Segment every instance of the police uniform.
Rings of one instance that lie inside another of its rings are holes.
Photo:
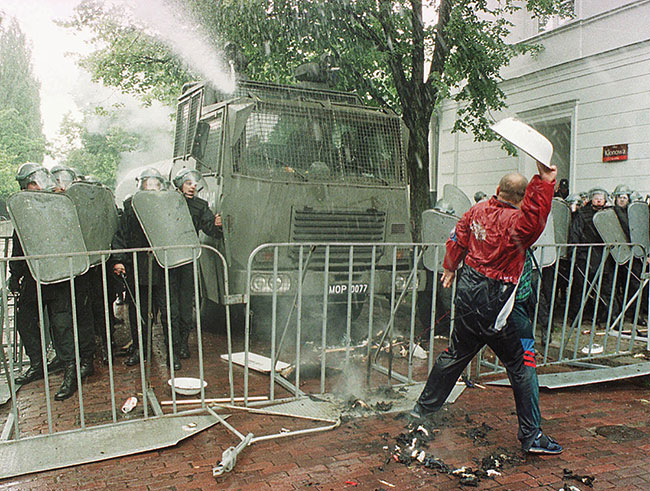
[[[171,294],[170,303],[172,325],[178,326],[180,337],[179,353],[182,358],[189,358],[188,340],[192,327],[192,307],[194,303],[194,284],[193,265],[190,263],[170,270],[170,290]],[[221,227],[215,225],[215,216],[209,208],[207,201],[195,196],[191,198],[184,196],[197,234],[202,231],[207,235],[217,239],[223,236]]]
[[[168,343],[168,334],[166,308],[164,292],[164,274],[162,269],[154,259],[151,252],[137,252],[137,256],[139,299],[142,324],[143,349],[146,357],[149,336],[147,319],[151,316],[153,322],[157,313],[160,312],[165,339]],[[128,197],[123,204],[123,212],[120,217],[117,230],[112,242],[112,249],[149,248],[150,245],[138,220],[132,205],[132,198]],[[135,300],[131,295],[136,296],[135,268],[133,262],[133,253],[114,253],[111,258],[113,264],[121,263],[125,265],[127,272],[126,280],[128,287],[126,298],[129,306],[129,321],[133,346],[132,356],[126,361],[127,365],[136,365],[139,361],[138,345],[137,314]],[[150,284],[152,289],[152,305],[148,305],[148,288]],[[175,342],[178,338],[177,330],[172,323],[172,338]],[[149,266],[150,262],[152,267],[151,279],[149,277]]]
[[[54,399],[61,400],[66,399],[76,391],[76,378],[75,353],[71,296],[69,281],[41,286],[43,313],[48,315],[49,325],[52,335],[52,340],[57,356],[66,367],[63,383]],[[37,295],[37,285],[25,261],[10,261],[10,269],[12,276],[12,282],[22,279],[19,297],[16,304],[16,324],[32,368],[42,370],[42,361],[40,329]],[[81,278],[75,278],[75,290],[78,324],[77,329],[79,344],[81,375],[85,377],[93,373],[92,358],[94,351],[94,341],[91,324],[80,321],[88,316],[89,309],[87,285]],[[14,230],[12,252],[12,257],[19,257],[24,255],[20,240]],[[48,369],[59,368],[55,365],[48,365]],[[19,376],[17,382],[21,381]]]
[[[603,259],[603,254],[606,253],[604,246],[592,246],[588,265],[587,261],[589,248],[585,246],[577,246],[573,282],[570,294],[569,317],[574,320],[580,309],[584,282],[586,279],[590,285],[595,279],[595,275],[598,270]],[[569,243],[576,244],[580,243],[589,244],[601,244],[604,243],[593,222],[593,217],[599,209],[594,208],[591,202],[580,208],[571,224],[569,235]],[[598,308],[598,315],[601,320],[606,317],[609,307],[612,289],[613,269],[613,259],[608,256],[605,260],[600,291],[600,304]],[[614,297],[613,308],[614,318],[620,309],[618,302]],[[594,286],[594,294],[598,287]]]

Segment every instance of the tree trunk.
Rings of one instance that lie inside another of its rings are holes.
[[[432,111],[428,109],[421,109],[421,111],[405,113],[404,118],[405,123],[410,132],[407,153],[407,170],[410,187],[410,204],[411,220],[414,240],[420,240],[421,218],[422,212],[430,207],[429,198],[429,145],[428,141],[429,123]]]

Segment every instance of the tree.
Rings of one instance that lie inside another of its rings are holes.
[[[124,152],[132,152],[143,148],[144,143],[142,137],[135,132],[125,130],[119,124],[114,113],[102,113],[99,118],[104,119],[101,129],[91,131],[88,127],[97,127],[97,124],[89,124],[95,115],[86,114],[82,121],[76,121],[69,115],[65,116],[60,129],[60,134],[63,138],[63,142],[55,152],[60,162],[65,165],[76,169],[82,175],[92,175],[105,185],[115,188],[116,173]]]
[[[45,139],[43,135],[40,108],[40,85],[32,73],[31,60],[31,53],[26,39],[15,20],[10,21],[0,13],[0,199],[19,189],[14,177],[17,169],[22,163],[29,161],[42,162],[45,150]]]
[[[500,71],[514,56],[535,51],[538,47],[525,44],[509,44],[506,39],[512,25],[508,17],[524,7],[535,16],[563,13],[568,3],[557,0],[332,0],[326,2],[312,0],[185,0],[182,4],[213,37],[223,43],[230,41],[241,46],[249,61],[250,78],[280,82],[292,82],[292,69],[325,53],[331,54],[341,70],[337,88],[361,93],[374,103],[391,108],[401,115],[410,135],[407,153],[407,166],[411,190],[411,210],[417,233],[421,211],[428,206],[429,160],[428,141],[429,123],[434,110],[445,98],[451,98],[461,104],[454,131],[472,131],[477,139],[491,139],[488,112],[504,108],[505,96],[499,88]],[[120,24],[111,12],[103,9],[93,0],[85,0],[69,26],[89,27],[103,46],[84,61],[97,79],[149,98],[167,96],[153,81],[161,79],[160,72],[179,77],[168,87],[180,87],[189,75],[182,62],[172,55],[162,55],[160,43],[131,26]],[[438,22],[428,27],[423,21],[423,8],[437,8]]]

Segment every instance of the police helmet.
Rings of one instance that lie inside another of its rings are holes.
[[[645,201],[641,194],[638,192],[634,191],[630,193],[630,200],[631,202],[640,201]]]
[[[573,194],[568,195],[566,199],[564,200],[569,204],[578,203],[582,201],[582,199],[580,195],[575,193],[571,193]]]
[[[203,181],[201,173],[195,170],[184,168],[178,171],[176,175],[173,179],[173,183],[176,188],[181,191],[185,182],[189,181],[197,186],[196,192],[199,192],[203,187]]]
[[[26,189],[27,185],[30,181],[28,179],[34,172],[43,166],[37,163],[28,162],[21,165],[18,169],[15,177],[19,184],[21,189]]]
[[[482,191],[477,191],[474,195],[474,200],[476,204],[488,196],[487,195],[487,194]]]
[[[72,183],[77,180],[77,173],[72,169],[66,166],[61,165],[57,164],[52,167],[50,171],[55,178],[60,188],[64,190]]]
[[[603,195],[605,199],[608,199],[609,195],[607,191],[604,189],[599,187],[595,187],[595,188],[590,189],[588,193],[588,198],[591,200],[595,195],[599,195],[599,194]]]
[[[160,191],[166,189],[166,181],[157,169],[152,167],[144,169],[136,179],[138,184],[138,190]]]
[[[614,190],[613,195],[615,197],[626,195],[629,197],[631,195],[632,191],[627,185],[623,184],[618,184]]]
[[[442,199],[438,201],[434,207],[435,210],[439,211],[444,213],[453,215],[454,214],[454,210],[450,203],[447,201],[443,199]]]
[[[27,162],[21,165],[17,171],[16,178],[22,190],[27,189],[30,183],[35,183],[40,190],[53,190],[56,186],[56,181],[47,169],[38,163]]]

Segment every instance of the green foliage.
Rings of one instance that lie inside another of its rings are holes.
[[[109,113],[101,131],[90,131],[89,126],[90,115],[86,115],[83,121],[79,122],[72,119],[69,115],[65,117],[60,129],[60,133],[64,141],[56,153],[61,163],[74,168],[83,175],[94,175],[100,182],[114,189],[116,173],[124,152],[130,152],[141,149],[143,145],[141,137],[136,133],[127,131],[120,126],[113,113]]]
[[[0,13],[0,199],[19,189],[14,177],[18,166],[26,161],[42,162],[45,150],[45,141],[42,131],[40,108],[40,87],[32,72],[31,63],[31,55],[26,38],[15,21],[10,21]]]
[[[222,48],[227,41],[239,45],[249,61],[246,78],[291,84],[293,69],[302,63],[319,60],[322,54],[328,54],[340,69],[336,89],[355,91],[376,104],[391,108],[401,115],[410,133],[407,162],[412,194],[412,216],[419,222],[420,211],[428,205],[428,125],[435,107],[446,98],[453,98],[460,107],[454,131],[473,132],[476,139],[491,139],[489,113],[505,107],[505,97],[499,86],[501,69],[516,55],[535,52],[536,46],[509,44],[506,40],[512,26],[508,18],[524,7],[536,17],[564,13],[567,5],[563,0],[386,0],[220,0],[175,0]],[[136,27],[125,23],[110,9],[104,10],[98,0],[85,0],[77,9],[77,14],[69,26],[90,29],[100,47],[83,62],[95,78],[124,91],[139,94],[147,101],[154,97],[168,102],[190,75],[180,61],[155,40]],[[425,26],[422,17],[424,6],[438,9],[437,25]]]
[[[117,87],[123,93],[139,95],[145,105],[150,104],[152,100],[158,100],[168,104],[173,104],[180,93],[182,85],[192,78],[179,59],[170,52],[165,46],[143,31],[142,28],[125,22],[122,8],[118,6],[106,6],[105,2],[97,0],[84,0],[76,7],[73,18],[60,24],[65,27],[91,32],[90,43],[97,47],[95,51],[80,60],[80,65],[89,71],[94,82],[100,82],[107,86]]]

